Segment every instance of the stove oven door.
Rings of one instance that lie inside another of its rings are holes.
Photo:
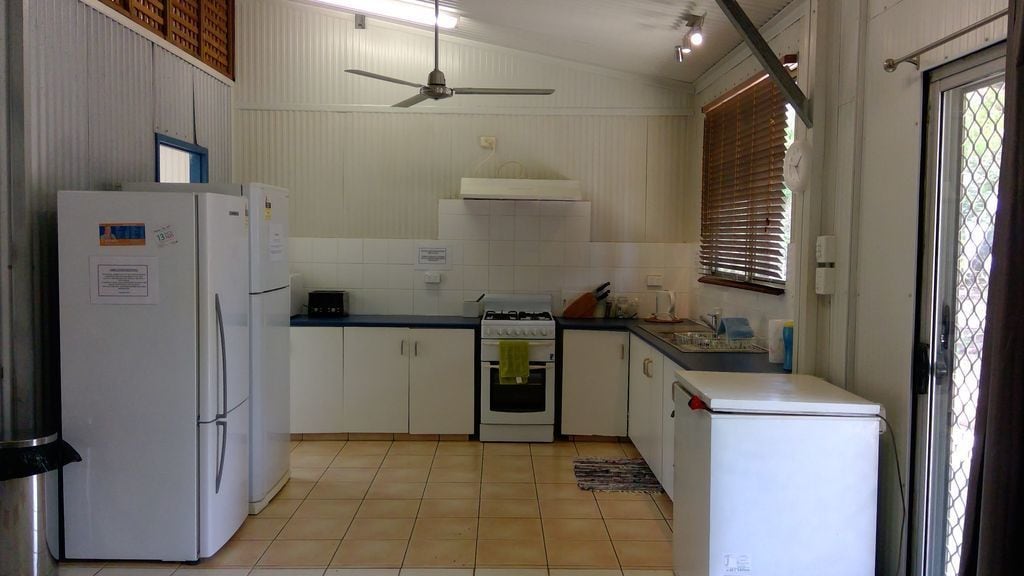
[[[554,424],[554,362],[530,362],[530,376],[526,382],[514,384],[501,384],[499,378],[499,364],[495,361],[484,361],[481,365],[481,423],[488,424]]]

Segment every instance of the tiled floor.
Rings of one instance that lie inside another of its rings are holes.
[[[195,566],[151,565],[64,565],[62,573],[109,576],[125,573],[158,576],[203,570],[204,576],[280,575],[297,576],[409,576],[435,574],[490,576],[592,576],[671,576],[671,503],[665,495],[587,492],[576,487],[572,464],[575,456],[623,457],[637,455],[631,444],[603,443],[503,444],[471,442],[309,441],[292,443],[292,479],[264,511],[248,518],[236,536],[214,557]]]

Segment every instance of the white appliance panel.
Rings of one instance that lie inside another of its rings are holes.
[[[203,336],[200,352],[201,379],[200,384],[200,422],[210,422],[244,402],[249,396],[249,298],[245,288],[248,283],[248,234],[244,215],[247,201],[243,198],[217,194],[197,195],[199,206],[199,250],[204,257],[200,263],[199,287],[200,303],[200,332]],[[220,310],[219,318],[217,313],[218,301]]]
[[[874,416],[879,414],[881,406],[857,396],[814,376],[798,374],[775,374],[680,371],[677,376],[685,389],[705,402],[712,411],[755,413],[826,415]]]
[[[288,254],[289,228],[289,194],[287,190],[262,184],[246,184],[244,188],[250,204],[251,218],[250,235],[251,257],[250,293],[258,293],[273,290],[288,286],[290,281]]]
[[[247,498],[238,496],[247,494],[249,479],[249,405],[244,403],[230,411],[224,420],[199,424],[199,474],[200,512],[199,555],[204,558],[211,556],[233,536],[248,515]]]
[[[84,461],[63,467],[64,528],[68,558],[180,560],[196,559],[198,531],[197,455],[196,250],[195,198],[191,195],[126,192],[61,192],[58,196],[58,220],[62,417],[63,437],[81,453]],[[150,304],[92,304],[91,257],[147,257],[157,268],[158,300]],[[139,223],[146,227],[145,245],[100,246],[99,226],[106,223]],[[173,227],[178,243],[159,245],[153,230],[166,226]]]
[[[251,437],[251,469],[250,502],[260,502],[289,472],[290,413],[290,340],[289,289],[283,288],[272,292],[250,295],[251,315],[252,388],[250,400],[252,408]]]

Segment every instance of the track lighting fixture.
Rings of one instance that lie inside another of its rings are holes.
[[[682,63],[684,59],[684,55],[687,54],[682,45],[675,45],[676,58],[677,62]]]

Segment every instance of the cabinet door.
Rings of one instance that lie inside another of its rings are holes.
[[[650,376],[646,379],[645,384],[649,390],[647,398],[649,403],[648,412],[647,433],[649,437],[648,452],[644,456],[649,466],[663,486],[666,482],[663,467],[663,366],[666,361],[663,355],[652,347],[650,351],[651,361],[649,371]]]
[[[669,497],[673,497],[674,490],[675,456],[674,446],[675,442],[675,417],[674,384],[677,380],[676,372],[682,369],[673,362],[665,358],[663,362],[662,429],[662,461],[661,465],[663,473],[662,485]]]
[[[292,433],[337,433],[346,431],[343,416],[343,329],[327,327],[291,327],[290,332],[290,429]]]
[[[562,333],[562,411],[561,430],[562,434],[581,435],[626,436],[627,426],[629,364],[628,358],[629,342],[627,332],[567,330]]]
[[[651,406],[651,392],[648,375],[653,349],[643,341],[634,335],[630,335],[628,409],[628,436],[644,458],[650,464],[651,443],[653,439],[650,432]]]
[[[474,362],[476,342],[474,330],[456,329],[415,329],[411,331],[412,349],[409,377],[409,432],[413,434],[474,434],[475,378],[477,367]]]
[[[408,433],[409,359],[411,352],[411,330],[403,328],[357,328],[345,328],[344,365],[344,418],[347,432],[386,433]]]

